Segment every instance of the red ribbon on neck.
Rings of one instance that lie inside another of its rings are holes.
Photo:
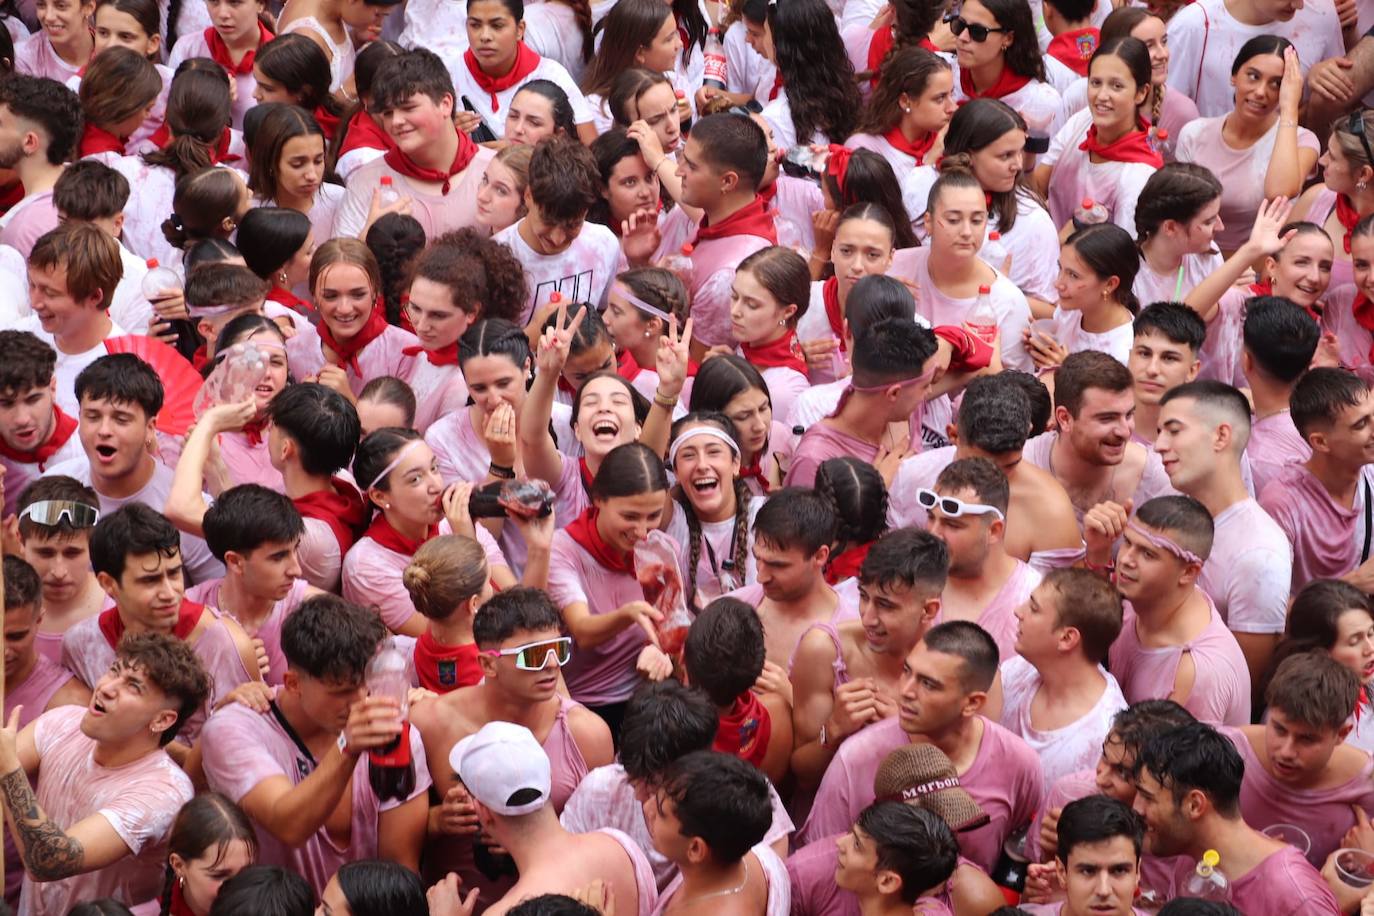
[[[768,97],[768,101],[772,101],[776,99],[783,86],[783,78],[780,70],[776,70],[775,79],[770,89]]]
[[[336,355],[339,366],[353,370],[355,375],[362,376],[362,371],[357,361],[357,356],[364,348],[383,334],[389,326],[386,321],[382,303],[379,296],[368,318],[360,332],[345,342],[340,342],[335,339],[327,323],[322,321],[318,327],[318,333],[323,344],[327,345]]]
[[[849,548],[831,557],[824,571],[825,582],[832,586],[847,579],[858,575],[862,564],[873,543],[869,542]]]
[[[899,126],[895,126],[884,135],[884,139],[897,150],[914,158],[917,166],[924,165],[924,158],[934,146],[937,136],[936,132],[928,132],[922,140],[913,142],[908,139]]]
[[[759,369],[764,369],[777,367],[792,368],[806,376],[808,370],[797,337],[795,329],[788,329],[781,337],[774,341],[759,345],[741,344],[741,352],[747,361]]]
[[[357,540],[366,520],[366,507],[356,487],[351,483],[339,477],[332,477],[330,489],[316,491],[294,499],[293,502],[302,517],[320,520],[328,524],[339,545],[340,557],[344,556]]]
[[[174,626],[172,636],[184,641],[195,629],[205,609],[204,605],[195,603],[183,598],[181,603],[177,622]],[[115,606],[101,612],[98,618],[99,629],[111,648],[117,648],[119,642],[127,629]]]
[[[79,151],[80,157],[85,157],[107,152],[113,152],[121,155],[125,154],[125,140],[112,132],[88,121],[82,134]]]
[[[458,343],[456,342],[436,350],[429,350],[419,346],[411,346],[403,348],[402,354],[413,357],[423,352],[428,362],[433,365],[437,366],[458,365]]]
[[[442,183],[441,193],[446,196],[451,191],[451,178],[464,170],[477,153],[477,147],[468,135],[454,125],[454,129],[458,140],[458,147],[453,161],[447,171],[420,166],[398,148],[389,149],[385,155],[385,162],[397,172],[408,177],[427,182]]]
[[[68,442],[77,429],[78,423],[76,419],[65,414],[55,403],[53,407],[54,415],[53,427],[47,439],[30,452],[23,452],[12,448],[0,436],[0,455],[16,463],[37,465],[40,472],[44,471],[46,462]]]
[[[203,34],[212,59],[226,70],[231,77],[252,74],[257,50],[275,37],[262,22],[258,20],[258,45],[246,52],[238,63],[234,63],[229,47],[217,30],[212,27],[205,29]]]
[[[493,77],[483,71],[471,49],[464,52],[463,59],[475,83],[491,96],[491,109],[494,114],[499,111],[498,93],[522,83],[539,64],[542,58],[521,40],[517,45],[515,58],[512,68],[503,76]]]
[[[1338,194],[1336,199],[1335,212],[1338,219],[1345,231],[1343,239],[1344,252],[1351,254],[1351,242],[1353,231],[1361,216],[1349,197],[1343,194]]]
[[[1128,163],[1144,163],[1160,169],[1163,165],[1162,156],[1150,145],[1148,133],[1149,126],[1143,119],[1139,119],[1137,129],[1129,132],[1111,143],[1103,144],[1098,140],[1097,125],[1091,125],[1083,142],[1079,145],[1079,149],[1098,156],[1109,161]]]
[[[593,557],[599,565],[612,572],[635,576],[634,552],[623,552],[607,544],[602,538],[597,528],[596,522],[600,511],[594,506],[588,506],[565,530],[570,537]]]
[[[419,540],[413,540],[404,536],[391,525],[382,512],[378,512],[365,532],[365,536],[370,538],[383,547],[408,557],[413,555],[427,541],[438,535],[439,528],[437,524],[429,526],[424,537]]]
[[[707,226],[705,216],[691,243],[694,247],[701,242],[738,235],[750,235],[765,239],[772,245],[777,245],[777,238],[773,215],[762,198],[756,195],[751,202],[733,213],[717,224]]]
[[[963,94],[970,100],[976,98],[986,98],[1001,99],[1021,89],[1031,81],[1030,77],[1015,74],[1011,69],[1004,64],[1003,68],[995,82],[985,90],[981,92],[976,89],[971,72],[967,69],[960,69],[960,84]]]
[[[739,475],[742,479],[754,479],[758,481],[761,488],[765,494],[771,492],[771,484],[761,467],[762,457],[765,450],[761,450],[748,465],[741,463]]]

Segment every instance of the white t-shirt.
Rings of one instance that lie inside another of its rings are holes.
[[[494,240],[508,245],[524,269],[529,291],[520,324],[527,323],[537,308],[548,302],[551,294],[557,290],[565,301],[572,303],[587,302],[599,307],[603,302],[606,288],[617,272],[621,259],[620,242],[611,230],[599,224],[586,222],[569,248],[557,255],[543,255],[531,248],[518,233],[523,219],[493,236]]]
[[[1049,185],[1048,201],[1050,213],[1055,225],[1061,227],[1071,219],[1074,211],[1086,197],[1105,205],[1110,213],[1110,221],[1126,231],[1134,238],[1136,234],[1134,216],[1138,198],[1146,183],[1157,169],[1147,163],[1106,161],[1098,163],[1091,162],[1089,153],[1079,148],[1092,124],[1091,110],[1084,110],[1073,115],[1053,137],[1048,151],[1040,160],[1039,164],[1052,166],[1053,170]]]
[[[1333,3],[1323,0],[1303,4],[1288,23],[1276,21],[1261,25],[1247,25],[1235,19],[1226,7],[1225,0],[1198,0],[1181,8],[1168,24],[1167,33],[1170,56],[1168,84],[1194,99],[1203,118],[1224,115],[1232,110],[1234,91],[1230,83],[1231,67],[1240,48],[1251,38],[1268,35],[1286,38],[1296,47],[1303,75],[1317,62],[1344,55],[1345,50],[1338,18]]]
[[[1282,633],[1285,627],[1292,570],[1292,549],[1283,530],[1254,499],[1245,499],[1229,507],[1214,519],[1215,532],[1211,552],[1198,579],[1198,586],[1211,598],[1230,631],[1248,633]]]
[[[584,96],[566,69],[555,60],[543,58],[524,81],[497,93],[494,97],[476,83],[460,51],[456,58],[444,58],[452,76],[460,107],[463,96],[467,98],[498,139],[502,138],[510,105],[523,83],[539,79],[549,80],[560,86],[567,95],[572,108],[574,123],[579,124],[592,122],[592,114]]]

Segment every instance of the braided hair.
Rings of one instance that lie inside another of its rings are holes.
[[[1160,230],[1164,222],[1172,220],[1184,225],[1194,219],[1205,206],[1222,195],[1222,187],[1218,179],[1205,167],[1197,164],[1176,162],[1167,164],[1151,175],[1141,193],[1134,216],[1137,247],[1143,246]]]
[[[889,495],[881,474],[869,463],[848,456],[828,459],[821,464],[817,472],[814,485],[815,493],[832,507],[837,524],[836,539],[831,552],[832,558],[848,547],[873,542],[886,530]]]
[[[682,511],[688,529],[689,549],[686,589],[687,605],[696,608],[697,578],[703,540],[702,525],[680,479],[669,492]],[[749,528],[751,493],[745,480],[736,473],[731,480],[735,502],[735,527],[732,536],[733,554],[722,562],[722,569],[727,565],[742,574],[747,563],[750,534]],[[673,424],[672,437],[675,440],[693,427],[710,426],[725,432],[738,447],[737,437],[733,422],[720,412],[699,410],[689,413]]]

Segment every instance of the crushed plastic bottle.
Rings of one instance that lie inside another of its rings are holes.
[[[1229,901],[1231,896],[1229,881],[1219,868],[1219,852],[1210,849],[1205,851],[1203,856],[1192,873],[1185,880],[1183,896],[1210,900]]]
[[[198,418],[213,407],[224,404],[239,404],[249,399],[268,371],[268,361],[260,349],[251,342],[242,342],[233,345],[219,361],[197,393],[193,403],[193,414]]]

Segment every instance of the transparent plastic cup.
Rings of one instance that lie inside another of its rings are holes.
[[[1338,875],[1345,884],[1353,888],[1364,888],[1374,884],[1374,855],[1359,849],[1345,848],[1336,851],[1335,865]]]
[[[1305,857],[1311,849],[1311,839],[1306,831],[1295,825],[1283,823],[1279,823],[1268,826],[1262,831],[1265,835],[1294,847]]]

